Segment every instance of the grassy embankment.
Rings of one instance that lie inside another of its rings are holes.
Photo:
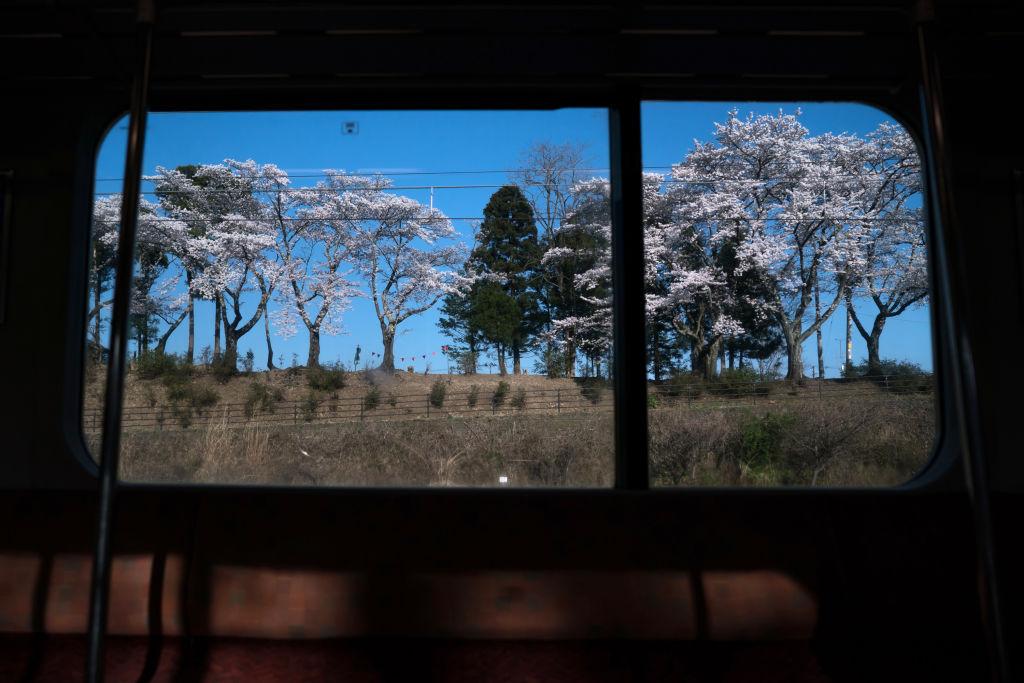
[[[298,369],[231,377],[222,382],[202,370],[189,373],[185,390],[179,381],[128,375],[126,406],[144,408],[183,403],[194,416],[186,429],[171,421],[167,427],[128,429],[123,436],[122,478],[129,481],[311,485],[497,485],[499,475],[520,486],[610,486],[612,477],[613,441],[609,391],[595,393],[571,381],[537,377],[382,375],[347,372],[341,385]],[[893,392],[864,380],[793,388],[778,383],[749,392],[721,391],[711,387],[688,388],[650,401],[651,476],[653,485],[892,485],[907,480],[925,464],[933,446],[934,404],[930,391]],[[312,421],[274,423],[275,403],[319,401]],[[329,404],[364,403],[375,393],[374,420],[330,420]],[[389,396],[409,397],[418,406],[433,405],[430,415],[389,405]],[[554,389],[577,400],[577,407],[557,412],[547,392]],[[259,401],[244,419],[226,407],[251,403],[256,393],[269,399],[269,406]],[[509,383],[499,411],[491,410],[501,381]],[[439,379],[445,387],[444,397],[431,403]],[[190,395],[209,406],[189,408]],[[477,408],[466,405],[475,385]],[[517,395],[530,397],[517,409]],[[86,407],[98,398],[94,387]]]

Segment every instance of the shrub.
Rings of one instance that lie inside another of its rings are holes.
[[[525,409],[527,402],[527,393],[524,387],[518,387],[514,393],[510,402],[513,407],[520,410]]]
[[[191,426],[193,416],[191,407],[187,405],[173,404],[170,409],[172,415],[183,429],[187,429]]]
[[[388,404],[393,408],[397,407],[398,400],[398,396],[393,392],[389,392],[387,400]]]
[[[219,401],[220,395],[212,388],[190,383],[187,379],[183,380],[174,376],[164,376],[164,382],[171,413],[183,428],[190,426],[192,422],[193,413],[201,415],[204,409],[211,407]]]
[[[219,359],[215,360],[211,366],[211,373],[216,380],[221,383],[227,383],[231,379],[238,374],[237,363],[237,353],[233,352],[225,352]]]
[[[336,391],[345,387],[347,383],[347,371],[341,363],[331,363],[320,366],[308,368],[306,372],[306,377],[307,383],[311,389],[321,391]]]
[[[599,404],[605,392],[605,383],[599,380],[584,380],[580,389],[580,394],[594,405]]]
[[[305,398],[300,402],[299,409],[304,421],[311,422],[317,417],[317,412],[320,406],[321,401],[315,392],[311,390],[307,394]]]
[[[217,403],[220,397],[218,393],[210,387],[202,386],[192,386],[190,389],[188,399],[190,405],[201,415],[204,409],[211,407]]]
[[[479,385],[472,384],[467,395],[467,403],[468,407],[472,408],[476,406],[478,402],[480,389]]]
[[[241,361],[243,372],[246,374],[250,374],[253,372],[255,360],[255,356],[252,349],[248,349],[245,355]]]
[[[479,354],[468,350],[464,350],[453,354],[456,366],[459,372],[464,375],[472,375],[476,373]]]
[[[284,399],[283,392],[278,388],[273,388],[264,383],[256,381],[250,384],[248,397],[244,409],[245,414],[247,418],[251,418],[257,414],[263,412],[273,412],[278,402]]]
[[[846,368],[844,375],[848,378],[856,378],[867,379],[875,383],[883,389],[895,393],[911,393],[917,391],[928,392],[933,390],[934,383],[932,374],[926,372],[917,364],[906,361],[897,361],[889,359],[882,359],[876,368],[870,368],[866,362],[859,364],[852,364]]]
[[[753,419],[742,424],[740,430],[739,458],[741,466],[759,479],[764,479],[766,483],[776,483],[774,473],[779,466],[783,455],[784,439],[796,421],[792,415],[767,413],[762,417]]]
[[[147,385],[143,389],[143,395],[147,405],[151,408],[155,407],[158,401],[156,394],[152,386]]]
[[[368,390],[363,399],[363,406],[364,410],[368,411],[376,409],[379,405],[381,400],[379,387],[373,386]]]
[[[700,398],[704,392],[704,381],[699,377],[690,373],[680,373],[672,376],[666,385],[665,393],[669,396],[674,397],[681,397],[691,400]]]
[[[659,408],[659,399],[657,394],[653,393],[649,393],[647,397],[647,404],[649,409]]]
[[[737,398],[756,395],[763,395],[770,391],[768,385],[761,382],[759,374],[752,368],[738,368],[724,370],[713,381],[709,383],[707,388],[709,392],[716,395]]]
[[[445,400],[447,388],[445,381],[438,379],[432,385],[429,397],[430,406],[431,405],[436,408],[442,408]]]
[[[183,356],[155,351],[145,351],[138,356],[135,362],[134,371],[139,379],[156,379],[171,375],[178,376],[191,376],[192,367]]]
[[[510,386],[508,382],[504,381],[500,381],[497,386],[492,396],[491,402],[493,407],[496,408],[504,404],[510,390]]]

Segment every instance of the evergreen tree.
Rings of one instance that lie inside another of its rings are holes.
[[[449,349],[445,354],[459,363],[461,371],[465,374],[476,374],[479,354],[485,349],[483,331],[477,327],[473,315],[474,311],[473,306],[478,285],[474,285],[468,294],[460,293],[450,293],[443,299],[438,326],[442,332],[454,342],[456,346]]]
[[[478,305],[494,305],[507,314],[512,315],[512,308],[496,294],[495,286],[514,304],[515,311],[512,329],[506,330],[506,325],[493,324],[484,329],[497,334],[494,338],[487,332],[484,336],[489,343],[507,348],[513,358],[513,372],[520,375],[522,354],[533,344],[545,321],[540,302],[541,279],[538,270],[542,254],[532,208],[520,189],[512,184],[502,187],[493,194],[483,211],[484,219],[480,226],[475,247],[470,257],[469,265],[473,270],[498,276],[502,282],[494,286],[479,286],[477,295],[470,298],[474,310],[472,318],[494,323],[494,311],[480,311]]]

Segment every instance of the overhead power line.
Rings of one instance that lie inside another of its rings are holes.
[[[274,218],[223,218],[219,219],[195,218],[152,217],[144,219],[153,222],[213,223],[276,222],[280,221],[291,222],[304,221],[313,223],[331,220],[342,221],[387,221],[412,220],[418,217],[394,218],[375,216],[319,216],[315,218],[292,217]],[[731,217],[710,217],[703,220],[710,221],[760,221],[783,222],[802,222],[822,220],[834,220],[856,222],[875,222],[904,220],[899,217],[886,216],[872,217],[840,216],[810,217],[806,218],[772,217],[755,218],[748,216],[733,216]],[[449,220],[486,220],[483,216],[442,216],[437,217]],[[98,219],[93,222],[105,224],[117,224],[120,220],[108,220]]]

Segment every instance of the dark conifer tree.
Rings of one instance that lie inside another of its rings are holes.
[[[538,271],[542,254],[540,247],[532,208],[520,189],[513,185],[507,185],[494,192],[483,212],[484,219],[479,228],[476,245],[469,259],[469,267],[477,272],[498,275],[501,281],[498,287],[515,305],[518,312],[514,324],[507,337],[492,339],[485,334],[487,341],[507,348],[513,358],[513,373],[521,373],[521,357],[533,344],[545,321],[540,302],[541,279]],[[477,305],[495,305],[506,311],[511,310],[490,287],[485,287],[479,296],[471,298],[475,318],[493,321],[491,312],[476,310]],[[504,330],[505,324],[491,327]]]

